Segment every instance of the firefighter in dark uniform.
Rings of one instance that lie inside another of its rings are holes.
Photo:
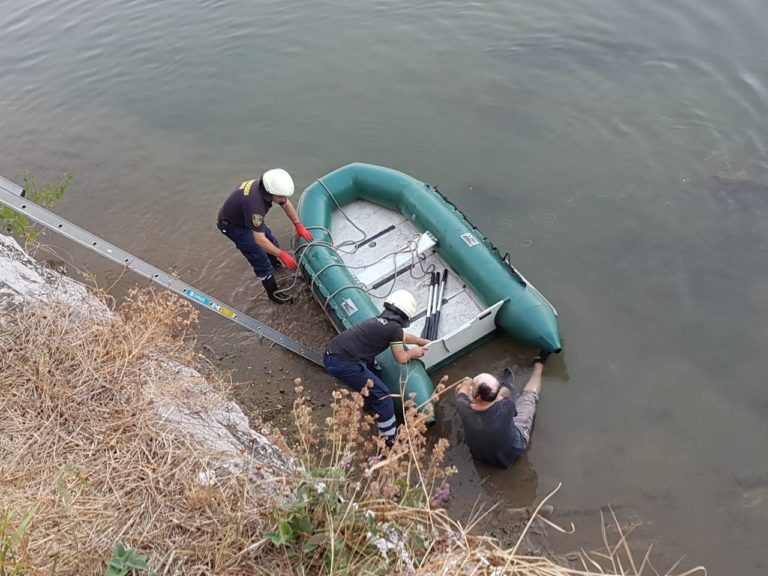
[[[364,321],[346,330],[331,340],[324,355],[324,366],[330,374],[354,390],[360,392],[370,379],[373,383],[373,388],[369,390],[367,404],[378,417],[377,423],[379,436],[385,439],[389,446],[393,443],[397,430],[397,422],[394,409],[394,403],[388,388],[375,372],[373,363],[376,356],[389,347],[397,363],[405,364],[413,358],[418,358],[424,356],[426,346],[430,341],[408,333],[404,331],[416,311],[416,301],[412,294],[405,290],[397,290],[385,299],[384,310],[379,316]],[[413,348],[406,350],[403,344],[416,344]]]
[[[290,297],[279,294],[273,268],[282,264],[286,268],[294,270],[297,266],[297,261],[289,254],[280,248],[277,239],[265,222],[266,215],[274,203],[279,205],[294,225],[298,236],[308,241],[312,241],[313,237],[302,224],[296,211],[289,199],[294,193],[294,183],[288,172],[282,169],[272,169],[265,172],[261,178],[244,181],[230,194],[219,212],[217,226],[222,233],[232,240],[251,265],[256,275],[263,285],[270,300],[280,304],[290,301]]]

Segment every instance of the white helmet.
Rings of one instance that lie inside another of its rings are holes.
[[[293,180],[289,173],[282,169],[277,168],[266,171],[262,176],[262,181],[265,189],[270,195],[277,196],[289,197],[293,195],[295,189]]]
[[[406,316],[409,322],[416,312],[417,305],[416,300],[412,294],[404,289],[395,291],[385,298],[385,305],[388,304],[394,307]]]

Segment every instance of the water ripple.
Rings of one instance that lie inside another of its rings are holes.
[[[763,0],[588,0],[350,1],[109,0],[4,0],[0,20],[2,163],[11,171],[74,172],[76,184],[61,207],[83,221],[152,253],[162,237],[161,258],[187,270],[196,267],[215,292],[249,301],[254,283],[246,264],[211,227],[221,196],[240,179],[274,163],[289,167],[304,184],[345,162],[360,160],[390,165],[439,184],[479,223],[505,223],[493,232],[560,304],[570,343],[594,342],[597,330],[608,344],[627,348],[626,356],[616,355],[630,374],[656,370],[671,349],[672,362],[690,361],[708,374],[736,370],[733,381],[746,388],[743,368],[766,342],[758,311],[764,309],[764,246],[768,244],[768,72],[764,43],[768,6]],[[612,373],[601,374],[592,357],[574,346],[568,360],[584,385],[566,401],[553,393],[548,411],[562,402],[564,419],[592,388],[607,392],[595,401],[621,402]],[[537,466],[563,478],[581,498],[594,482],[562,462],[578,452],[559,431],[537,451]],[[701,375],[672,372],[648,382],[674,382],[685,400],[700,397]],[[685,444],[685,435],[660,429],[666,445],[710,463],[710,449]],[[604,455],[604,431],[580,421],[579,444]],[[732,531],[731,546],[740,538],[757,549],[764,531]],[[595,483],[595,491],[627,484],[621,476]],[[206,230],[190,250],[189,235],[172,230]],[[711,527],[726,524],[712,512],[699,507]],[[658,483],[672,486],[681,480],[665,470]],[[733,398],[758,397],[763,391],[756,385]],[[620,467],[636,473],[627,450]],[[743,437],[763,446],[766,438],[746,433]],[[756,296],[735,298],[735,287]],[[732,357],[747,358],[733,369]],[[742,421],[722,423],[736,430]]]

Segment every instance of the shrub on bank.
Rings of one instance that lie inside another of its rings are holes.
[[[283,558],[292,572],[359,574],[397,573],[416,570],[445,535],[459,527],[438,507],[448,496],[447,480],[455,471],[442,464],[448,441],[442,439],[428,449],[426,434],[428,414],[418,412],[411,402],[406,403],[405,422],[393,447],[388,449],[382,440],[373,436],[374,420],[364,412],[364,395],[352,393],[345,389],[334,392],[330,415],[321,426],[314,421],[311,409],[299,384],[293,410],[296,427],[295,452],[303,471],[294,499],[275,512],[276,529],[266,535],[266,539],[283,551]]]

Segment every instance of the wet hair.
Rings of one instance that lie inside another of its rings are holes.
[[[491,402],[495,400],[498,394],[499,388],[494,389],[489,385],[484,383],[477,387],[477,395],[483,400],[487,402]]]
[[[385,319],[398,322],[404,328],[410,326],[410,320],[406,314],[402,312],[399,308],[390,303],[386,302],[384,305],[384,310],[379,316]]]
[[[482,373],[473,378],[473,382],[476,387],[476,395],[485,402],[493,402],[497,397],[500,389],[500,385],[497,379],[491,375],[486,373]]]

